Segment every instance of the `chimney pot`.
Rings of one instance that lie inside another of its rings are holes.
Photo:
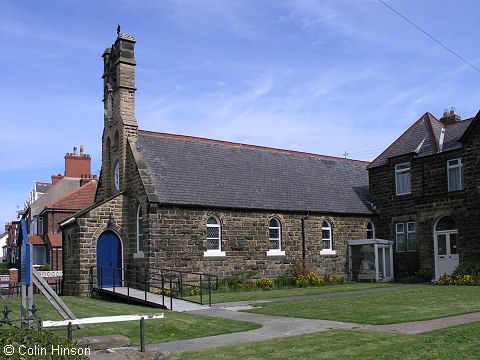
[[[84,148],[82,144],[80,147],[80,156],[83,156]]]

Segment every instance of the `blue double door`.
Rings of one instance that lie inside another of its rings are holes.
[[[97,242],[97,283],[99,287],[106,287],[121,286],[122,274],[122,246],[119,238],[113,231],[107,231],[102,233]]]

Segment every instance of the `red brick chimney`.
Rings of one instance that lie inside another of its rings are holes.
[[[64,176],[60,174],[52,174],[51,176],[53,186],[54,185],[60,181]]]
[[[73,148],[74,152],[72,153],[67,153],[65,156],[65,177],[83,178],[92,178],[91,171],[91,158],[89,154],[84,154],[83,145],[80,145],[80,154],[77,154],[77,148],[75,147]],[[53,176],[52,179],[53,182]]]

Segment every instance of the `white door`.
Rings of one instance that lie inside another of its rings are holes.
[[[436,249],[437,251],[436,256],[437,274],[437,278],[445,274],[450,276],[459,264],[459,257],[457,249],[457,231],[451,232],[446,232],[437,232],[436,237]]]

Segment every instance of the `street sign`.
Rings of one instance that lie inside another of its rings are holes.
[[[28,236],[26,228],[26,224],[24,218],[21,221],[21,231],[22,243],[20,253],[20,274],[19,283],[25,285],[30,285],[31,277],[31,248],[28,242]]]

